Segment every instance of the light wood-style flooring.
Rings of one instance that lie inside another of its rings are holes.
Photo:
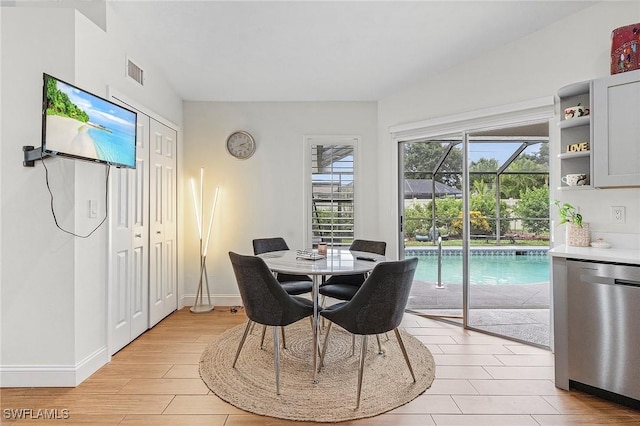
[[[292,422],[250,414],[225,403],[210,392],[199,377],[198,366],[200,355],[209,342],[227,329],[247,320],[243,312],[231,313],[227,307],[217,307],[212,313],[193,314],[186,308],[174,313],[112,357],[112,361],[76,388],[0,388],[1,424],[14,422],[5,417],[8,409],[67,409],[70,417],[65,420],[31,420],[38,425],[193,425],[226,426],[304,425],[312,423]],[[431,350],[436,362],[436,378],[430,389],[411,402],[390,412],[373,418],[341,423],[345,425],[400,426],[457,425],[587,425],[591,424],[640,425],[640,412],[575,391],[567,392],[555,388],[553,381],[553,355],[545,350],[462,329],[456,326],[407,314],[402,326],[423,342]],[[354,370],[354,392],[357,377]]]

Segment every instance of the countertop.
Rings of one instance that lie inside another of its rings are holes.
[[[602,249],[587,247],[577,247],[561,245],[548,251],[549,255],[556,257],[609,262],[622,263],[636,265],[640,265],[640,250],[616,248]]]

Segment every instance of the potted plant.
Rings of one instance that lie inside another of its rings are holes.
[[[566,244],[570,246],[584,247],[588,247],[590,243],[590,238],[589,223],[583,222],[583,218],[576,207],[566,202],[562,203],[556,199],[554,203],[559,209],[560,220],[559,225],[567,223],[566,234]]]

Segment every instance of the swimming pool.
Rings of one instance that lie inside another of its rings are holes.
[[[471,285],[514,285],[550,282],[550,260],[547,256],[534,255],[484,256],[471,256],[469,264]],[[442,271],[441,275],[443,284],[462,284],[462,256],[442,256]],[[414,280],[436,283],[438,274],[438,256],[417,256],[419,261]],[[408,253],[406,257],[414,257]]]

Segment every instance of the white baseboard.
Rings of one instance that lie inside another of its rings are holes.
[[[76,386],[81,383],[109,362],[110,358],[106,346],[104,346],[88,356],[83,360],[76,364]]]
[[[106,347],[102,347],[75,365],[48,365],[44,366],[28,365],[0,366],[0,387],[75,387],[107,363],[108,359]]]
[[[240,295],[211,295],[211,303],[215,306],[224,306],[228,307],[235,306],[242,306],[242,301]],[[183,295],[180,304],[181,307],[190,306],[194,306],[196,299],[196,294],[190,294],[188,295]],[[208,303],[208,299],[206,295],[202,298],[205,303]]]

